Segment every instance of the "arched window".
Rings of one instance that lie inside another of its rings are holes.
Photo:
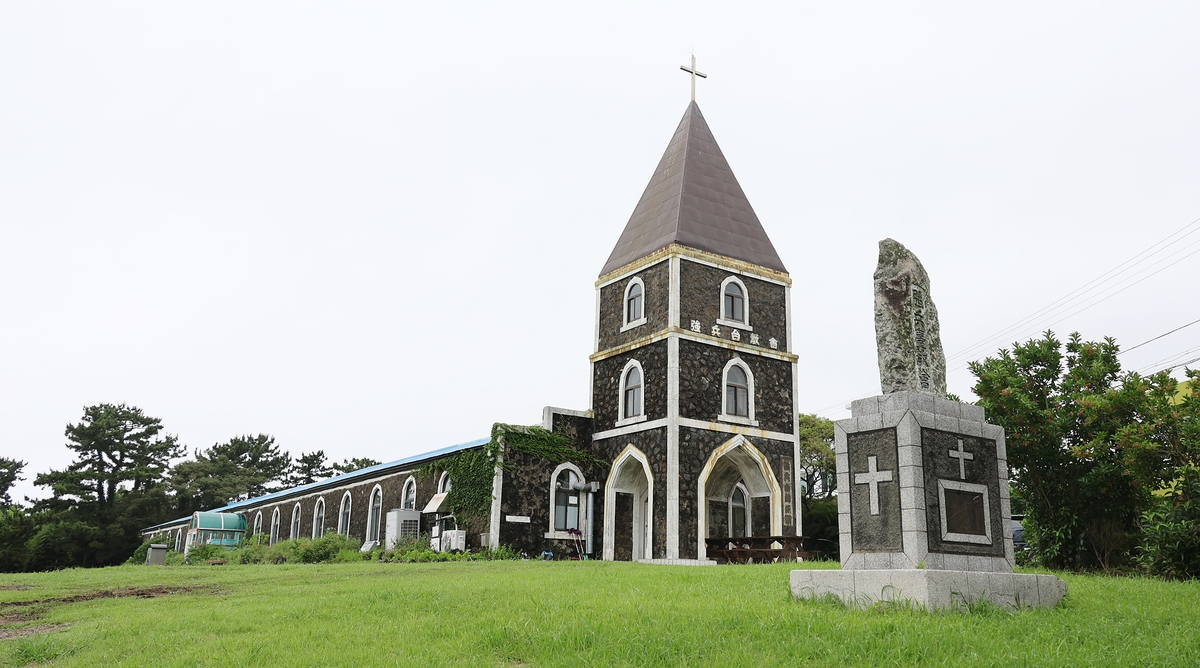
[[[643,421],[646,419],[644,407],[644,374],[641,364],[636,360],[629,360],[621,373],[617,426]]]
[[[315,540],[324,536],[325,528],[325,504],[323,498],[318,498],[314,509],[312,538]]]
[[[751,331],[749,313],[748,293],[746,287],[742,281],[736,277],[730,276],[721,283],[721,304],[719,324],[744,330]]]
[[[625,400],[624,405],[625,411],[623,417],[628,418],[643,414],[642,403],[642,381],[641,372],[638,367],[633,367],[627,372],[624,393]]]
[[[726,414],[742,417],[748,417],[748,380],[744,369],[739,366],[734,366],[729,371],[726,382]]]
[[[352,499],[350,492],[346,491],[343,495],[340,508],[338,527],[338,533],[345,535],[349,534],[350,527]]]
[[[174,546],[174,550],[178,553],[181,549],[182,535],[182,530],[177,530],[175,534]]]
[[[406,482],[403,491],[401,508],[404,510],[416,510],[416,482],[411,476]]]
[[[749,528],[748,495],[744,486],[740,482],[734,487],[729,504],[729,524],[731,537],[745,537],[750,535]]]
[[[635,277],[627,284],[624,295],[623,324],[621,332],[641,325],[646,322],[645,311],[645,286],[640,278]]]
[[[275,507],[272,516],[270,531],[269,543],[274,544],[279,541],[280,525],[280,510]]]
[[[452,488],[452,482],[448,472],[443,472],[438,485],[438,493],[448,493]]]
[[[291,520],[290,539],[297,539],[300,537],[301,517],[301,505],[297,503],[292,512]]]
[[[262,515],[261,511],[256,514],[254,522],[252,535],[262,534]]]
[[[372,491],[368,512],[367,541],[380,541],[380,530],[382,515],[382,488],[377,484]]]
[[[554,531],[566,531],[570,529],[578,530],[580,525],[579,501],[580,492],[573,486],[581,481],[576,472],[570,469],[560,471],[555,481],[554,510]]]
[[[753,375],[748,366],[739,358],[734,357],[726,365],[723,372],[723,384],[724,392],[722,412],[718,417],[719,420],[757,426],[754,416],[754,382]]]

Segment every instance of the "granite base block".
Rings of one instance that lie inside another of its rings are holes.
[[[920,569],[891,569],[886,570],[795,570],[791,572],[790,583],[793,595],[798,598],[811,599],[834,595],[849,606],[866,607],[881,601],[924,608],[929,611],[964,608],[971,604],[985,600],[1006,609],[1055,607],[1067,593],[1067,584],[1053,575],[1010,573],[984,573],[964,571]]]

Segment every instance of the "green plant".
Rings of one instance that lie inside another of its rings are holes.
[[[355,557],[351,561],[362,561],[357,552],[362,542],[355,538],[336,533],[327,535],[314,541],[305,542],[297,546],[296,555],[301,563],[325,563],[337,561],[343,551],[351,551]]]
[[[1142,514],[1143,539],[1137,558],[1139,564],[1151,574],[1178,579],[1200,577],[1200,466],[1187,465],[1175,468],[1176,478],[1162,496],[1156,496],[1154,506]]]
[[[230,551],[218,545],[206,544],[195,546],[189,549],[186,555],[185,563],[191,565],[201,565],[211,560],[227,558]]]

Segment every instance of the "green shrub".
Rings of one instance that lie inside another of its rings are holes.
[[[1175,468],[1176,477],[1172,485],[1165,495],[1155,498],[1155,506],[1143,513],[1141,520],[1143,536],[1137,559],[1140,565],[1152,574],[1177,579],[1200,577],[1200,465],[1187,465]]]
[[[221,559],[228,559],[230,551],[218,545],[205,544],[190,548],[186,556],[185,563],[191,565],[196,565],[203,564],[210,560]]]
[[[362,560],[357,552],[362,542],[354,538],[340,534],[329,534],[319,539],[298,546],[297,555],[301,563],[327,563],[335,561],[342,550],[350,550],[354,551],[356,561]]]

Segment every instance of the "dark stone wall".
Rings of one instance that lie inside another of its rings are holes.
[[[566,558],[577,554],[572,541],[546,538],[553,512],[553,500],[550,493],[551,477],[558,464],[509,449],[505,450],[505,459],[509,469],[504,472],[501,498],[500,542],[534,557],[546,551],[553,552],[556,558]],[[559,414],[554,414],[552,424],[552,430],[573,440],[573,447],[587,452],[592,450],[590,418]],[[603,527],[603,495],[598,492],[594,501],[593,538],[593,554],[601,555]],[[606,466],[581,462],[570,462],[581,468],[586,482],[599,481],[602,489],[608,473]],[[505,516],[529,516],[530,523],[506,522]],[[580,493],[581,510],[587,507],[587,494]],[[586,524],[580,527],[586,537]]]
[[[668,326],[670,265],[667,259],[657,263],[621,280],[603,287],[600,291],[599,351],[619,346],[664,329]],[[645,286],[644,311],[647,323],[624,332],[619,332],[623,324],[624,295],[627,285],[634,277],[641,278]]]
[[[666,558],[666,428],[664,427],[596,441],[592,451],[599,457],[609,462],[613,461],[627,445],[632,445],[642,451],[647,457],[654,480],[653,539],[652,554],[654,558]],[[599,554],[601,539],[600,532],[596,531],[597,553]],[[602,503],[602,494],[597,497],[597,506]],[[608,471],[601,483],[606,484]]]
[[[313,529],[313,514],[319,497],[325,500],[325,534],[331,534],[337,531],[341,501],[344,493],[349,490],[352,499],[349,535],[365,541],[366,534],[370,494],[376,484],[381,486],[383,494],[380,534],[382,540],[386,541],[386,515],[389,510],[399,507],[404,484],[411,475],[417,482],[417,511],[421,510],[434,494],[440,471],[432,478],[423,478],[410,469],[365,482],[359,482],[322,491],[318,494],[295,497],[261,505],[256,505],[240,511],[246,515],[248,530],[252,530],[256,514],[261,511],[263,516],[263,534],[269,534],[272,513],[276,507],[280,510],[280,540],[289,539],[294,506],[299,502],[301,509],[300,537],[311,538]],[[422,516],[421,532],[429,531],[428,518]],[[478,544],[478,536],[467,536],[470,545]]]
[[[1005,553],[1003,538],[1003,524],[1000,509],[1000,492],[995,440],[987,439],[922,428],[922,445],[925,493],[927,509],[928,550],[938,552],[1004,557]],[[973,454],[973,459],[966,462],[964,469],[967,478],[962,482],[987,485],[992,541],[991,545],[951,542],[943,542],[941,538],[941,518],[938,479],[960,481],[958,459],[948,456],[950,450],[957,450],[959,438],[963,441],[964,450]]]
[[[722,374],[725,364],[734,357],[739,357],[746,363],[754,376],[755,416],[761,429],[793,434],[794,424],[792,388],[792,365],[787,362],[687,340],[680,340],[680,413],[682,417],[710,421],[714,421],[721,412],[723,399]]]
[[[680,328],[689,329],[692,319],[701,322],[701,333],[710,335],[712,326],[716,324],[721,312],[721,283],[729,276],[736,275],[748,289],[747,301],[749,306],[749,324],[754,334],[758,334],[760,347],[769,349],[769,338],[775,338],[779,344],[777,350],[784,351],[787,346],[786,315],[786,287],[748,276],[698,263],[680,258]],[[749,331],[742,331],[740,343],[751,346]],[[720,338],[730,340],[731,329],[722,325]]]
[[[712,453],[719,446],[734,438],[734,434],[682,427],[680,431],[679,479],[680,499],[680,527],[679,549],[681,558],[696,559],[698,520],[697,496],[699,476]],[[750,442],[765,455],[776,479],[781,477],[781,457],[794,458],[794,446],[792,442],[758,438],[748,438]],[[760,506],[751,504],[753,532],[763,531],[763,535],[769,535],[769,506],[760,513]],[[782,526],[784,535],[796,535],[794,524]],[[725,504],[721,503],[720,513],[725,513]],[[722,526],[727,522],[722,518]]]
[[[852,491],[851,500],[851,516],[853,539],[853,551],[859,552],[902,551],[902,537],[900,491],[896,433],[894,428],[849,434],[847,438],[847,444]],[[893,471],[892,481],[877,483],[879,515],[870,514],[869,485],[854,483],[855,475],[869,471],[869,456],[877,457],[877,471]]]
[[[663,340],[596,362],[593,366],[594,379],[593,388],[594,431],[612,430],[618,417],[621,373],[629,359],[635,359],[641,364],[644,373],[643,386],[644,410],[648,421],[666,417],[667,407],[667,340]]]

